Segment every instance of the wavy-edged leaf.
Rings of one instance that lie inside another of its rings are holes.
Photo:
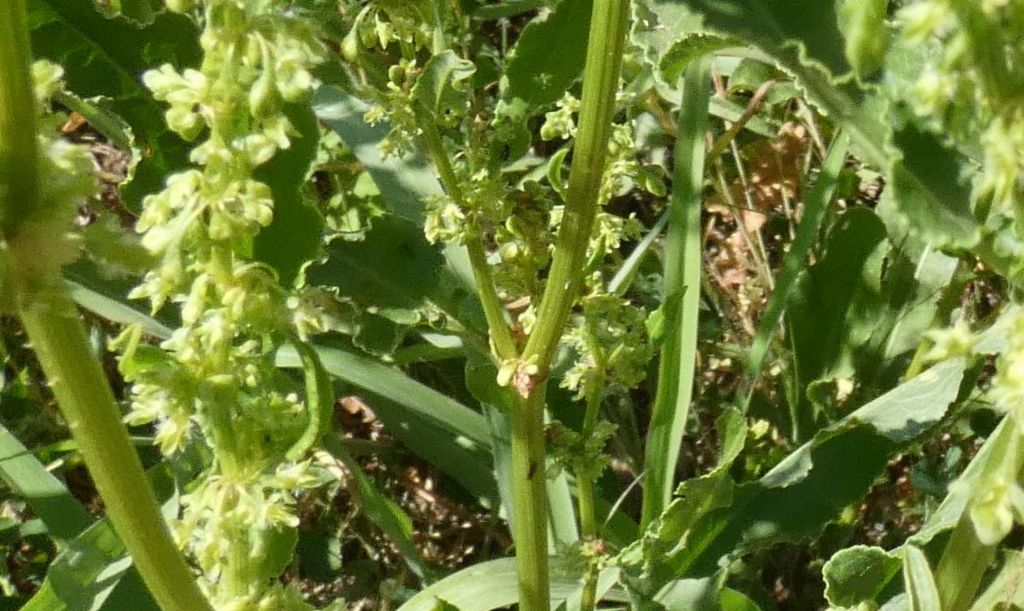
[[[731,486],[731,498],[726,498],[727,504],[709,512],[691,528],[676,528],[690,518],[685,498],[676,500],[643,539],[644,556],[649,563],[649,585],[665,583],[682,576],[700,577],[712,575],[724,560],[781,542],[806,540],[815,536],[847,506],[863,497],[891,457],[905,442],[922,434],[942,418],[957,395],[965,367],[965,359],[958,358],[939,364],[866,405],[834,425],[821,431],[758,481]]]
[[[189,145],[166,127],[163,118],[165,107],[153,99],[141,83],[141,75],[146,70],[163,63],[170,63],[180,68],[198,65],[201,60],[197,26],[186,16],[165,12],[156,15],[150,24],[144,26],[122,17],[107,18],[99,12],[92,1],[30,0],[28,4],[33,51],[36,57],[49,59],[68,67],[65,77],[68,89],[81,98],[103,97],[108,99],[102,104],[125,120],[132,129],[134,148],[141,156],[134,167],[131,180],[121,186],[121,195],[130,207],[137,208],[143,196],[159,190],[168,174],[186,165]]]
[[[825,595],[830,604],[836,607],[853,607],[863,602],[875,601],[889,583],[901,570],[900,557],[877,547],[858,545],[838,551],[824,566],[822,572],[825,583]]]

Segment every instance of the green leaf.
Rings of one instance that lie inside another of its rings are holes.
[[[427,198],[443,196],[444,192],[432,167],[419,153],[413,153],[399,159],[395,157],[382,158],[380,143],[389,132],[386,124],[368,125],[362,118],[369,108],[367,104],[338,87],[322,86],[314,93],[313,106],[317,117],[342,138],[373,178],[386,204],[393,213],[421,228],[424,220],[424,202]],[[474,279],[465,246],[450,243],[442,249],[448,266],[461,288],[475,297]],[[481,310],[478,319],[483,320]],[[480,307],[474,304],[471,309]]]
[[[805,540],[815,536],[847,506],[861,499],[893,454],[907,441],[924,433],[941,418],[957,395],[965,366],[965,359],[955,359],[939,364],[884,395],[819,433],[758,481],[731,486],[731,502],[710,511],[690,527],[692,501],[677,499],[643,538],[648,588],[685,576],[699,577],[713,575],[723,560],[768,547],[779,542]],[[728,499],[727,495],[718,497],[717,505]]]
[[[30,0],[28,4],[33,52],[37,58],[46,58],[67,67],[65,78],[68,89],[84,99],[100,96],[109,99],[102,104],[121,117],[131,128],[136,152],[140,155],[132,172],[132,179],[121,186],[122,197],[131,209],[138,209],[143,196],[161,189],[165,178],[171,173],[186,166],[189,146],[166,127],[163,118],[164,106],[155,101],[139,80],[143,72],[165,62],[180,68],[199,65],[201,57],[196,25],[188,17],[163,11],[144,27],[122,17],[106,18],[90,0]]]
[[[912,123],[894,132],[894,143],[903,159],[895,163],[889,175],[887,188],[883,193],[884,205],[894,207],[904,217],[919,239],[931,242],[937,247],[951,246],[968,248],[976,244],[980,238],[980,227],[971,210],[970,188],[961,182],[961,168],[964,160],[953,150],[942,143],[938,136],[918,129]]]
[[[320,130],[316,116],[306,104],[293,104],[286,107],[285,112],[295,131],[290,137],[291,144],[288,149],[279,150],[271,160],[256,169],[253,177],[271,187],[274,202],[273,221],[257,235],[254,244],[254,258],[267,264],[276,270],[280,284],[287,288],[293,286],[303,265],[317,256],[320,248],[323,219],[305,195],[303,188],[317,153]]]
[[[13,492],[24,499],[37,517],[46,525],[48,533],[60,543],[78,535],[92,523],[93,519],[67,489],[62,482],[52,475],[8,429],[0,425],[0,477]]]
[[[584,65],[593,0],[562,0],[555,9],[534,19],[523,29],[510,54],[505,72],[507,83],[502,95],[508,99],[521,99],[531,106],[540,107],[553,103],[560,99],[580,76]]]
[[[648,433],[644,467],[646,472],[643,497],[642,527],[661,514],[670,499],[675,485],[673,480],[689,410],[693,386],[700,298],[701,258],[701,203],[705,157],[705,140],[708,123],[708,104],[710,97],[710,59],[702,58],[693,62],[686,71],[679,120],[679,136],[676,144],[672,202],[666,243],[663,310],[665,331],[658,373],[658,384]]]
[[[443,249],[428,243],[419,227],[395,216],[377,218],[363,240],[349,241],[338,237],[327,246],[327,259],[308,268],[305,275],[309,284],[329,287],[341,297],[397,323],[407,325],[417,323],[433,312],[442,312],[473,330],[482,330],[482,310],[447,265]]]
[[[912,545],[903,546],[903,573],[909,611],[931,611],[942,608],[938,591],[933,573],[926,557],[920,549]]]
[[[502,558],[476,564],[443,579],[418,593],[400,607],[398,611],[432,611],[439,600],[443,600],[463,611],[488,611],[516,604],[519,599],[518,582],[514,558]],[[551,575],[550,581],[552,606],[556,607],[576,590],[581,576],[581,569],[572,562],[560,557],[550,557]],[[605,599],[624,602],[621,595],[612,591]]]
[[[836,607],[853,607],[861,602],[874,601],[896,574],[900,572],[902,566],[899,556],[891,554],[878,547],[859,545],[838,551],[824,566],[822,571],[826,586],[825,595],[830,604]]]
[[[412,521],[402,508],[382,493],[344,446],[336,437],[329,436],[324,439],[324,447],[346,467],[355,485],[349,488],[361,508],[367,515],[381,530],[400,552],[409,567],[418,578],[430,580],[431,570],[417,548],[412,538],[413,534]]]
[[[476,68],[472,62],[461,58],[452,50],[446,50],[441,53],[433,56],[426,62],[421,73],[411,91],[413,99],[422,104],[427,110],[436,115],[443,115],[450,108],[452,95],[469,79],[475,74]]]
[[[852,375],[863,347],[877,328],[877,319],[884,307],[879,293],[884,259],[887,247],[885,227],[873,212],[864,208],[853,208],[843,214],[835,224],[828,238],[824,257],[800,275],[786,305],[789,336],[795,360],[796,388],[803,389],[813,382]],[[792,409],[793,439],[805,440],[821,418],[810,398],[801,393]]]
[[[686,0],[685,4],[703,15],[705,24],[711,30],[730,33],[741,39],[757,45],[794,53],[802,62],[820,65],[837,78],[842,79],[853,71],[847,58],[834,2],[813,0],[762,0],[754,3],[744,0]],[[653,4],[674,4],[673,0],[648,0]]]
[[[402,158],[392,156],[384,159],[379,145],[389,131],[385,124],[369,125],[363,119],[364,114],[370,109],[369,105],[337,86],[325,85],[317,89],[313,98],[313,108],[317,118],[338,134],[372,176],[386,203],[393,213],[417,225],[422,225],[424,216],[423,209],[423,200],[429,197],[440,196],[444,193],[432,168],[419,153],[412,153]]]

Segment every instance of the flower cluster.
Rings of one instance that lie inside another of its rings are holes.
[[[930,119],[943,131],[951,134],[963,146],[981,149],[982,155],[979,173],[975,180],[975,196],[984,206],[1014,219],[1017,236],[1024,236],[1024,216],[1020,204],[1024,186],[1024,62],[1024,4],[1014,1],[953,2],[949,0],[925,0],[907,5],[898,14],[903,36],[908,41],[933,50],[907,99],[918,113]]]
[[[182,498],[183,513],[174,530],[204,573],[204,584],[215,607],[224,609],[301,608],[300,599],[274,581],[282,567],[267,565],[280,555],[271,541],[296,525],[293,506],[297,492],[318,485],[306,462],[287,462],[285,455],[303,431],[307,409],[288,380],[278,374],[273,360],[278,347],[294,337],[287,296],[271,268],[250,259],[255,235],[273,220],[273,200],[270,187],[253,177],[255,169],[289,146],[294,130],[286,114],[286,105],[307,98],[314,84],[312,70],[325,54],[313,24],[295,9],[275,0],[179,2],[168,3],[171,10],[202,10],[204,59],[199,69],[180,70],[165,64],[142,77],[157,99],[168,102],[167,125],[189,141],[203,136],[190,155],[197,167],[169,177],[164,191],[147,197],[136,229],[143,233],[142,243],[158,262],[131,297],[149,299],[154,312],[169,302],[180,305],[181,324],[159,348],[139,342],[139,330],[129,328],[114,344],[122,351],[121,370],[134,387],[129,424],[155,423],[157,445],[169,456],[193,445],[212,448],[209,467]]]

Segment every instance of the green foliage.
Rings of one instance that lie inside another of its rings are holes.
[[[62,409],[96,397],[107,375],[144,461],[175,472],[175,489],[164,509],[188,566],[167,541],[163,564],[187,591],[194,576],[216,609],[292,609],[373,605],[411,609],[596,609],[601,601],[643,609],[796,609],[832,607],[980,610],[1016,601],[1021,559],[1011,548],[1023,518],[1024,317],[1018,307],[1024,257],[1020,200],[1024,153],[1024,11],[1019,0],[976,3],[952,1],[534,0],[232,2],[228,0],[26,0],[34,54],[35,97],[17,113],[5,93],[22,84],[29,47],[10,35],[0,41],[0,303],[29,329],[0,320],[4,368],[0,373],[0,475],[9,489],[0,497],[3,600],[30,609],[146,609],[167,598],[147,554],[117,522],[136,506],[74,474],[82,456],[101,482],[115,472],[52,416],[49,379]],[[135,459],[108,392],[106,435]],[[39,130],[17,124],[33,104]],[[163,534],[164,521],[152,515],[140,527]],[[84,329],[65,296],[88,313]]]

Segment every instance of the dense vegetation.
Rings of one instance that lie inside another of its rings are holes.
[[[982,611],[1023,607],[1024,314],[1017,304],[1024,268],[1024,0],[908,0],[8,0],[0,4],[0,536],[0,607],[31,609],[185,610],[386,609],[817,609]]]

